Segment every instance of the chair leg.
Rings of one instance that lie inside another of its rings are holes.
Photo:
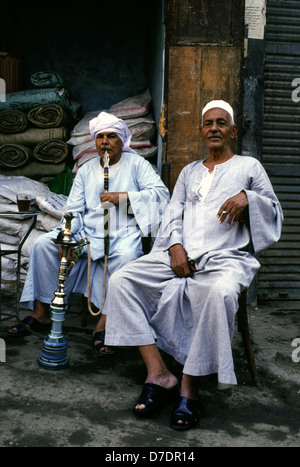
[[[247,361],[250,374],[252,382],[255,386],[260,386],[259,380],[255,363],[255,359],[252,345],[248,315],[247,308],[247,289],[241,293],[239,304],[239,308],[237,313],[238,325],[238,331],[241,332],[243,342]]]

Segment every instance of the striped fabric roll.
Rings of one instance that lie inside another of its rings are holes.
[[[10,134],[22,132],[27,129],[28,125],[28,119],[26,113],[19,110],[4,110],[0,112],[0,132]]]
[[[8,143],[10,144],[4,144],[0,146],[0,166],[6,169],[10,169],[24,166],[28,164],[32,158],[32,150],[29,148],[21,145]]]
[[[54,163],[58,163],[63,161],[67,157],[69,149],[67,144],[60,140],[48,140],[40,143],[34,148],[33,153],[34,158],[40,161],[50,163],[48,162]]]

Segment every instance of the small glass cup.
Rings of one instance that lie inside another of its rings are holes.
[[[31,207],[31,196],[27,194],[17,194],[17,204],[19,212],[25,212],[30,211]]]

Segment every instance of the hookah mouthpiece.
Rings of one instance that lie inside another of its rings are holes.
[[[71,213],[67,212],[64,216],[64,217],[66,221],[65,226],[65,230],[70,230],[71,228],[71,222],[74,217],[73,213]]]
[[[107,151],[106,150],[104,156],[103,160],[104,168],[108,168],[109,166],[109,162],[110,160],[109,155]]]
[[[109,156],[107,151],[105,151],[104,158],[103,157],[104,173],[104,190],[107,194],[108,191],[109,185],[109,175],[108,171],[109,167]]]

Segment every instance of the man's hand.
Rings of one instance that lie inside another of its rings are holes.
[[[70,261],[72,257],[74,251],[74,247],[70,247],[68,250],[67,255],[67,261]],[[58,257],[59,261],[61,261],[63,254],[63,250],[61,245],[59,243],[58,245]],[[63,231],[60,231],[57,237],[57,240],[62,240],[63,236]]]
[[[192,276],[195,269],[192,265],[189,264],[186,252],[185,251],[181,244],[176,244],[171,247],[170,247],[169,251],[171,256],[171,267],[172,269],[178,277],[190,277]]]
[[[67,255],[67,261],[71,261],[74,251],[75,248],[74,247],[70,247],[68,250]],[[63,251],[61,246],[59,244],[58,249],[58,256],[59,262],[62,258],[62,253]]]
[[[240,222],[244,222],[245,220],[243,216],[244,212],[248,205],[248,199],[246,194],[243,190],[239,193],[229,198],[223,203],[218,212],[216,216],[220,219],[218,223],[223,223],[227,217],[227,225],[230,225],[232,221],[233,223]]]
[[[102,205],[102,207],[105,207],[105,203],[111,203],[114,205],[118,205],[121,203],[128,203],[129,199],[128,194],[127,192],[109,192],[101,195],[100,198]]]

